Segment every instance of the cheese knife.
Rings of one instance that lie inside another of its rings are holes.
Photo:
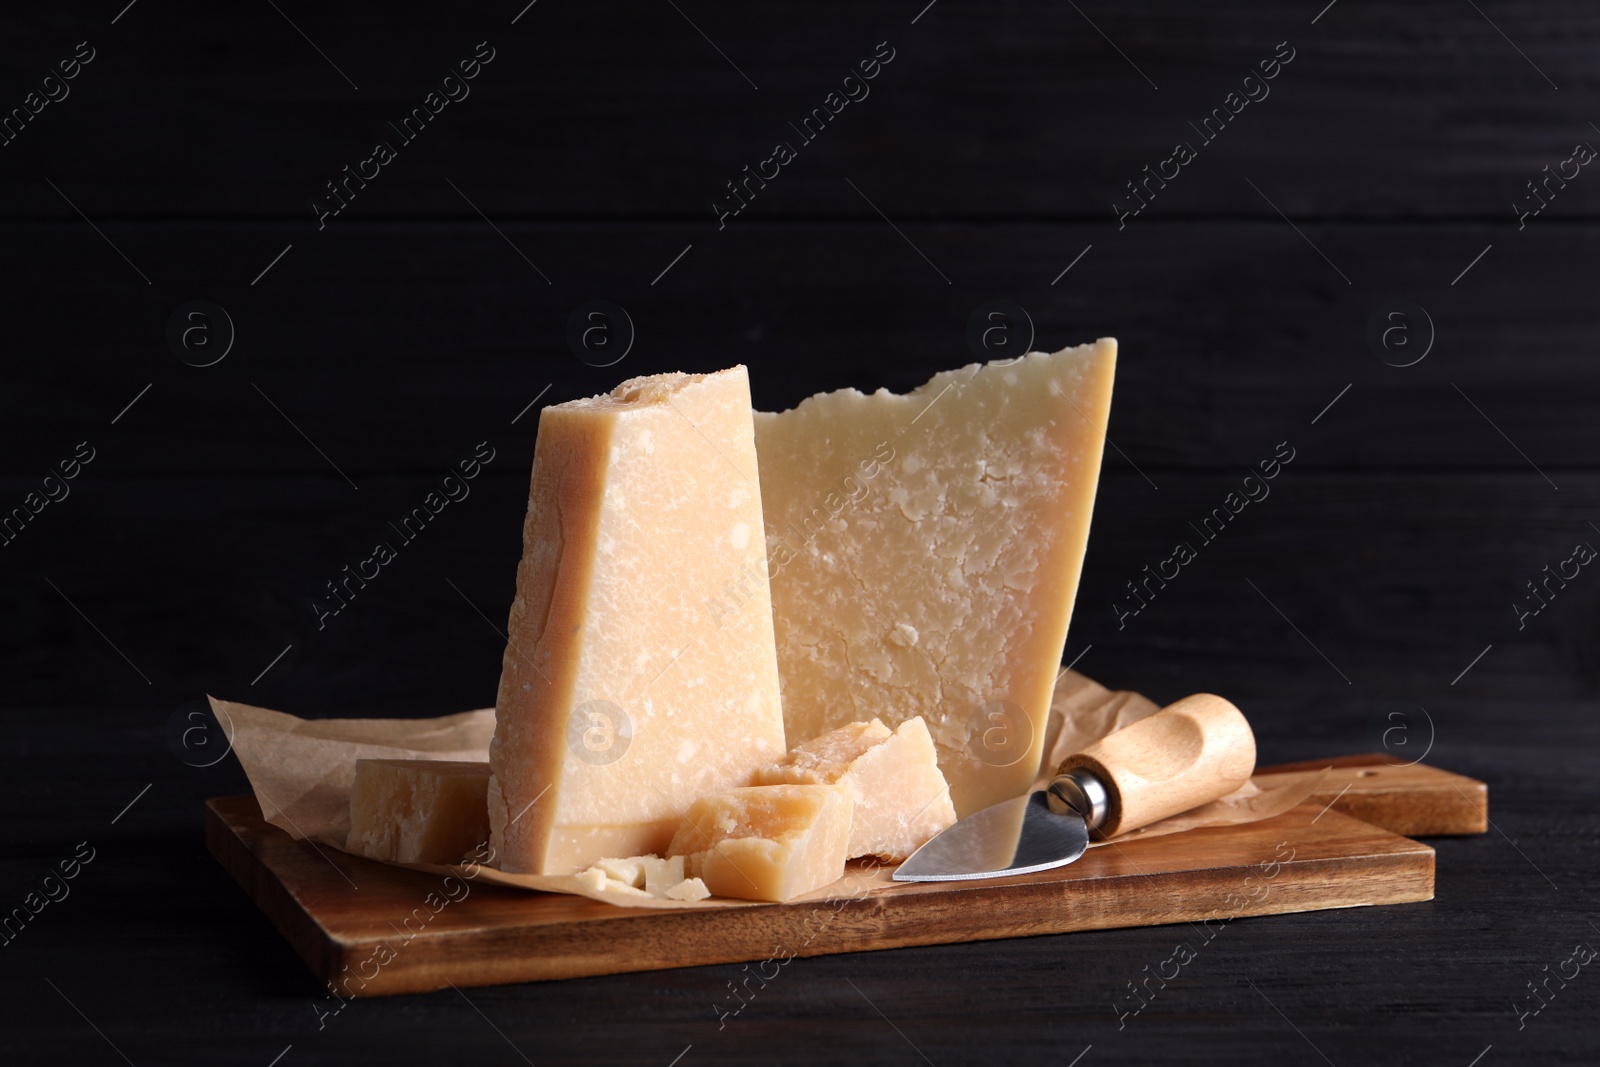
[[[1010,876],[1052,869],[1076,861],[1088,847],[1091,835],[1102,837],[1133,830],[1221,798],[1250,780],[1256,757],[1253,735],[1243,714],[1228,700],[1209,694],[1195,694],[1114,732],[1064,760],[1047,788],[985,808],[956,822],[923,844],[892,874],[895,881],[967,880]]]

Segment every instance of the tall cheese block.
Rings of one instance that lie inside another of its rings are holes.
[[[790,744],[799,744],[839,726],[877,717],[894,726],[920,714],[927,721],[957,814],[964,815],[1026,791],[1038,770],[1048,712],[1081,570],[1102,456],[1116,359],[1116,341],[1104,338],[1094,344],[942,373],[907,395],[849,390],[812,396],[790,411],[755,415],[785,721]]]
[[[629,380],[607,395],[552,406],[541,412],[516,597],[511,610],[490,757],[489,815],[495,862],[508,871],[569,874],[607,857],[664,852],[688,806],[701,795],[747,784],[756,769],[785,754],[748,375],[743,366],[709,375],[670,374]]]

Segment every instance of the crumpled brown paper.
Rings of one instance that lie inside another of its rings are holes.
[[[1033,788],[1046,788],[1061,762],[1099,739],[1159,711],[1161,707],[1136,692],[1110,691],[1084,676],[1068,671],[1057,680],[1040,771]],[[1264,789],[1251,780],[1223,798],[1138,829],[1091,841],[1091,847],[1210,826],[1239,825],[1266,819],[1290,810],[1312,794],[1326,777],[1326,770],[1273,776],[1273,782]]]
[[[495,724],[493,708],[428,719],[385,719],[377,718],[305,720],[286,713],[210,698],[211,706],[249,780],[266,821],[300,839],[308,838],[343,849],[349,828],[349,802],[358,758],[418,758],[486,762]]]
[[[285,713],[211,698],[211,706],[245,772],[266,821],[292,835],[344,851],[349,828],[348,807],[356,760],[366,758],[410,758],[486,761],[494,729],[493,708],[428,719],[303,719]],[[1066,671],[1058,678],[1047,727],[1039,786],[1046,784],[1061,760],[1111,732],[1154,713],[1160,707],[1137,693],[1108,690],[1077,672]],[[1311,795],[1325,774],[1314,773],[1274,776],[1274,784],[1263,790],[1251,782],[1224,798],[1136,831],[1115,836],[1110,843],[1207,826],[1244,824],[1280,814]],[[533,890],[575,894],[623,906],[654,908],[702,908],[752,906],[755,902],[715,899],[693,902],[638,896],[613,890],[591,890],[572,876],[515,875],[485,865],[461,866],[394,864],[408,869],[470,877],[478,881]],[[855,861],[841,879],[798,901],[851,899],[891,885],[892,864]]]

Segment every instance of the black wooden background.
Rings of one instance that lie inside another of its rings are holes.
[[[1595,885],[1599,577],[1584,568],[1535,614],[1527,585],[1600,538],[1599,183],[1577,146],[1600,143],[1600,8],[1582,1],[1037,2],[711,5],[698,0],[385,5],[74,0],[7,11],[0,36],[0,301],[7,333],[0,405],[0,514],[48,501],[0,544],[5,742],[0,757],[0,911],[10,912],[83,842],[96,858],[0,950],[6,1063],[384,1064],[1123,1063],[1586,1063],[1600,1061],[1600,976],[1546,981],[1580,945],[1600,945]],[[1136,1017],[1117,1018],[1128,988],[1192,935],[1181,926],[799,960],[735,1018],[718,1023],[735,966],[359,1002],[330,1018],[320,988],[200,843],[201,799],[245,787],[236,763],[188,717],[205,692],[312,715],[436,715],[493,701],[538,408],[654,371],[749,364],[758,405],[776,410],[826,387],[904,388],[970,360],[968,317],[991,299],[1025,308],[1042,349],[1113,335],[1123,344],[1100,506],[1067,655],[1089,676],[1164,700],[1202,689],[1230,695],[1253,717],[1264,762],[1385,748],[1488,780],[1495,828],[1481,838],[1438,842],[1438,899],[1428,904],[1237,921]],[[319,629],[311,601],[483,440],[496,459],[350,606]],[[1112,604],[1282,441],[1296,451],[1283,475],[1137,616],[1119,621]],[[567,345],[568,316],[593,298],[624,306],[636,333],[623,362],[599,369]],[[722,226],[711,205],[780,141],[797,155]],[[409,143],[391,129],[474,53],[490,59]],[[383,139],[396,154],[322,226],[313,205]],[[1184,141],[1196,152],[1136,216],[1128,189]],[[792,127],[845,87],[857,96],[808,144]],[[1254,99],[1208,143],[1195,126],[1248,90]],[[184,346],[168,327],[195,300],[210,302]],[[844,79],[873,55],[892,56],[865,84]],[[1276,55],[1275,78],[1245,81]]]

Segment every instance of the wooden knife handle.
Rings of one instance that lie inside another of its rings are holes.
[[[1182,699],[1154,714],[1115,732],[1062,761],[1058,774],[1082,768],[1094,775],[1107,790],[1106,815],[1097,832],[1102,837],[1133,830],[1222,797],[1243,785],[1253,774],[1256,752],[1252,731],[1240,710],[1226,699],[1210,694],[1196,694]]]

